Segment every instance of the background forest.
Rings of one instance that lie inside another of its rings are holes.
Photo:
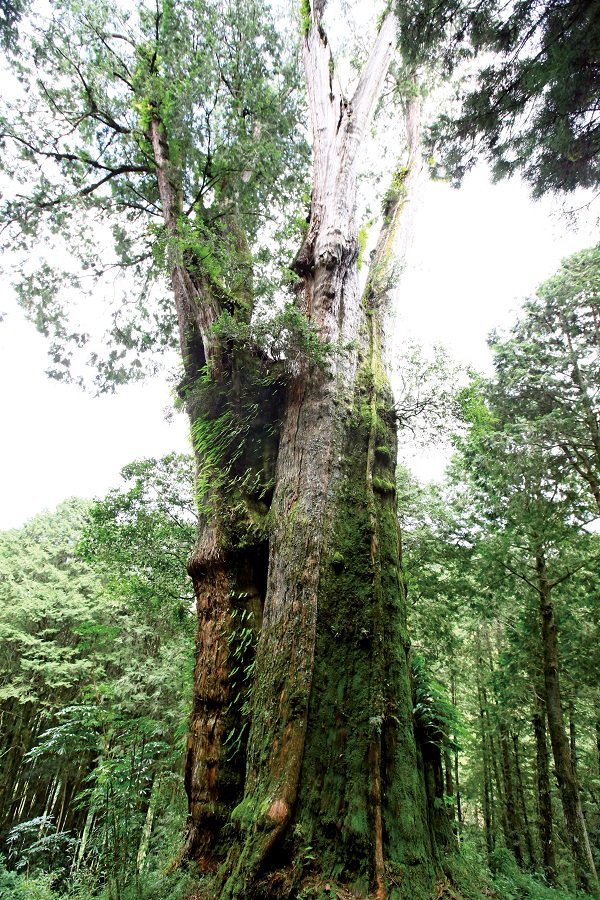
[[[600,894],[600,593],[600,246],[575,254],[526,302],[513,328],[490,335],[494,374],[460,370],[440,351],[432,364],[414,347],[401,361],[395,399],[388,381],[392,294],[400,276],[427,144],[430,173],[457,181],[484,154],[496,179],[520,170],[535,196],[597,186],[600,125],[596,125],[600,17],[582,3],[479,4],[411,2],[381,10],[372,53],[360,39],[340,59],[354,88],[346,97],[326,35],[323,2],[302,2],[290,37],[270,11],[252,2],[161,4],[134,9],[70,0],[45,10],[19,2],[0,3],[0,28],[13,86],[2,110],[2,239],[19,273],[18,302],[50,343],[52,377],[89,387],[89,362],[98,393],[155,373],[159,355],[182,351],[174,392],[190,420],[193,455],[135,460],[123,469],[120,485],[95,502],[73,498],[0,535],[0,898],[83,899],[201,898],[218,889],[228,898],[408,897],[448,900],[581,898]],[[425,446],[441,439],[452,447],[452,460],[441,483],[420,484],[401,458],[411,440]],[[377,138],[386,169],[360,176],[378,190],[356,216],[355,161],[359,142]],[[440,82],[463,95],[421,133],[421,114]],[[459,66],[482,53],[488,61],[465,91]],[[312,111],[315,181],[308,185],[307,102]],[[321,764],[326,774],[319,816],[309,774]],[[102,313],[85,306],[112,284],[113,305]],[[308,99],[299,73],[298,43],[303,47]],[[266,581],[278,575],[286,604]]]

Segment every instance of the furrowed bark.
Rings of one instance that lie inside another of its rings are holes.
[[[232,448],[237,458],[226,479],[205,472],[216,462],[206,458],[206,451],[194,440],[197,480],[202,472],[204,480],[198,546],[187,567],[194,584],[198,618],[193,698],[186,752],[185,783],[189,807],[187,833],[182,855],[210,866],[214,855],[225,854],[217,845],[222,826],[242,795],[245,764],[245,736],[241,736],[240,703],[233,703],[230,673],[239,624],[243,617],[244,628],[260,629],[266,582],[266,531],[264,524],[268,510],[268,497],[243,486],[254,481],[249,474],[267,484],[275,461],[270,433],[278,416],[278,389],[256,385],[251,399],[258,409],[244,446]],[[149,124],[148,138],[152,146],[158,187],[168,241],[168,253],[185,377],[178,389],[186,404],[193,437],[196,425],[217,422],[224,412],[224,403],[244,415],[244,405],[253,386],[248,383],[260,363],[251,358],[240,362],[219,340],[212,329],[225,307],[238,319],[248,320],[252,307],[249,286],[237,288],[237,295],[223,298],[181,237],[182,207],[180,175],[171,161],[168,139],[157,108]],[[234,208],[224,214],[222,227],[235,241],[240,263],[247,257],[246,240],[235,220]],[[235,735],[234,748],[226,746],[228,735]],[[237,697],[245,685],[237,685]],[[246,653],[244,667],[251,665]]]
[[[257,654],[244,799],[232,815],[239,834],[217,890],[219,898],[245,898],[264,895],[258,879],[267,879],[272,896],[285,859],[294,878],[299,878],[307,865],[364,891],[371,885],[380,899],[386,896],[386,861],[420,864],[419,877],[432,889],[431,847],[424,818],[424,793],[418,770],[412,727],[394,483],[395,435],[393,405],[383,370],[381,324],[374,295],[361,305],[357,278],[356,154],[389,65],[395,29],[393,17],[386,17],[353,99],[346,102],[338,84],[321,20],[322,4],[315,3],[303,47],[314,138],[314,179],[309,230],[293,266],[300,277],[298,300],[321,338],[335,344],[327,370],[304,364],[292,380],[280,439],[273,504],[267,593]]]

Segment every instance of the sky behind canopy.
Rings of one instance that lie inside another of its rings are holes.
[[[492,186],[483,167],[468,175],[458,192],[442,182],[427,184],[415,225],[415,233],[399,295],[399,335],[428,344],[443,343],[458,362],[489,371],[492,360],[485,339],[492,328],[509,326],[521,301],[557,269],[563,257],[597,242],[596,228],[587,223],[572,231],[549,199],[533,204],[518,179]],[[70,496],[97,497],[118,484],[120,468],[140,457],[158,457],[172,451],[189,452],[186,417],[176,413],[169,422],[164,414],[173,404],[166,378],[120,388],[116,395],[93,398],[76,388],[49,380],[44,372],[47,365],[46,342],[24,318],[10,294],[9,285],[3,285],[1,308],[8,314],[0,325],[0,529],[20,526],[28,518]],[[438,452],[426,454],[421,451],[407,461],[420,478],[440,477],[445,456]]]

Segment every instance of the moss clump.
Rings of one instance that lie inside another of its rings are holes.
[[[358,233],[358,239],[359,253],[357,263],[359,272],[362,268],[364,253],[367,244],[369,229],[372,223],[369,222],[365,225],[360,227]]]
[[[311,15],[310,0],[301,0],[300,6],[300,10],[301,26],[303,35],[307,35],[310,28],[311,22]]]
[[[391,455],[388,446],[377,446],[375,452],[377,461],[381,464],[385,466],[391,466]]]
[[[375,492],[383,495],[388,494],[394,494],[396,490],[394,483],[384,478],[374,476],[372,480],[373,489]]]
[[[389,219],[393,209],[400,199],[406,195],[406,189],[405,180],[408,173],[408,168],[402,167],[395,172],[392,178],[390,185],[383,198],[382,205],[382,213],[385,219]]]
[[[331,561],[332,567],[337,574],[343,571],[345,563],[343,554],[336,552],[331,556]]]

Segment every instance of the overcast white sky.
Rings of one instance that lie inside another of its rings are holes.
[[[469,175],[459,192],[442,183],[429,184],[416,222],[415,238],[400,294],[399,329],[408,337],[427,343],[444,343],[459,361],[480,369],[490,366],[485,337],[493,327],[506,325],[522,299],[557,269],[562,257],[598,241],[593,229],[584,226],[577,232],[568,229],[565,220],[552,215],[551,202],[532,204],[518,179],[491,187],[484,169]],[[0,528],[16,527],[43,508],[51,508],[68,496],[98,497],[117,484],[120,467],[135,459],[189,449],[185,417],[176,414],[172,423],[165,421],[163,409],[172,403],[165,380],[122,388],[116,396],[92,397],[48,379],[43,372],[47,365],[45,340],[23,318],[4,285],[1,307],[9,313],[0,325]],[[440,455],[421,456],[411,463],[421,477],[440,477]]]

